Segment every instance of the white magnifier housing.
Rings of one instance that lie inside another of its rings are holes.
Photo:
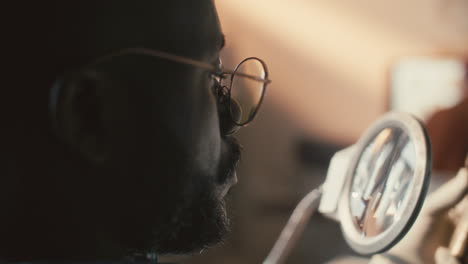
[[[332,157],[324,184],[311,192],[301,201],[294,211],[287,224],[264,263],[284,263],[289,253],[307,224],[310,217],[318,209],[321,214],[340,222],[343,234],[350,247],[360,254],[368,255],[386,251],[400,241],[409,230],[416,219],[422,207],[429,186],[431,162],[430,141],[424,127],[420,121],[411,115],[403,113],[388,113],[378,120],[367,130],[356,144],[338,152]]]
[[[319,207],[319,212],[334,219],[339,221],[346,241],[356,252],[366,255],[385,251],[397,243],[408,231],[417,217],[422,206],[429,185],[431,157],[429,140],[422,123],[410,115],[402,113],[389,113],[381,118],[370,127],[356,144],[335,154],[330,164]]]

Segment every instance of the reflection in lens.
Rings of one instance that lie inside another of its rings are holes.
[[[399,220],[407,201],[408,191],[413,179],[415,162],[415,149],[413,144],[406,133],[401,128],[385,128],[375,137],[371,141],[364,150],[359,160],[355,169],[351,188],[350,199],[350,209],[353,220],[356,227],[363,236],[372,237],[380,234],[384,232],[393,224]]]
[[[245,74],[263,79],[265,78],[265,70],[263,65],[259,60],[252,58],[244,61],[240,64],[233,75],[231,90],[231,99],[237,103],[241,110],[238,124],[241,125],[251,120],[255,114],[257,110],[262,97],[265,84],[261,81],[246,77],[241,74]],[[235,111],[239,112],[240,111],[231,108],[231,114]]]

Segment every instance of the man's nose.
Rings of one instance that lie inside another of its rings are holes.
[[[239,130],[240,126],[236,125],[240,123],[242,115],[242,110],[240,105],[236,100],[232,99],[224,106],[222,106],[223,110],[221,110],[221,130],[224,135],[228,135],[233,134]]]
[[[240,105],[236,100],[232,99],[230,101],[230,113],[232,120],[235,124],[237,124],[241,123],[242,115],[242,109]]]

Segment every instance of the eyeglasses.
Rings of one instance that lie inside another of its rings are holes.
[[[219,101],[228,105],[231,119],[238,127],[245,126],[251,122],[255,117],[263,101],[267,85],[272,82],[268,78],[268,71],[265,62],[258,58],[254,57],[250,57],[243,60],[232,70],[223,70],[221,60],[217,66],[204,62],[185,57],[172,54],[161,51],[142,48],[129,48],[98,59],[95,63],[117,56],[136,53],[160,58],[209,70],[215,83],[214,87],[214,91]]]

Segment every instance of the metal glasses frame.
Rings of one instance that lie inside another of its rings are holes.
[[[231,76],[229,85],[228,90],[228,98],[231,99],[232,87],[233,81],[235,76],[240,76],[248,78],[256,81],[263,82],[263,84],[261,96],[253,112],[249,118],[245,121],[239,124],[233,117],[231,112],[231,116],[233,122],[238,126],[245,126],[251,122],[255,117],[263,101],[267,86],[272,81],[268,79],[268,70],[266,65],[264,61],[256,57],[248,57],[243,60],[237,65],[233,71],[222,71],[220,77],[222,78],[226,75],[230,74]],[[239,72],[237,72],[240,66],[245,62],[251,60],[255,60],[261,63],[265,74],[265,78],[261,78],[247,74]],[[232,100],[229,100],[229,107],[231,111],[232,107],[231,108]]]

